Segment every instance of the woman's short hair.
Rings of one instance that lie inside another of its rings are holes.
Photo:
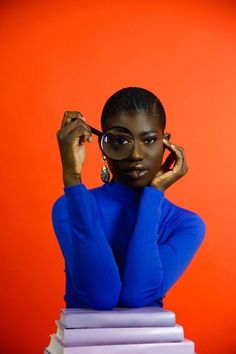
[[[163,130],[164,131],[166,123],[166,116],[164,108],[158,97],[151,92],[143,88],[137,87],[128,87],[120,90],[114,93],[106,102],[102,111],[101,122],[102,129],[103,131],[106,119],[114,117],[118,114],[125,113],[129,113],[142,112],[151,114],[156,116],[160,119],[160,123]]]

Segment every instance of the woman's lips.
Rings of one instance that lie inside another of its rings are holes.
[[[125,174],[134,179],[137,179],[142,177],[149,171],[147,170],[142,170],[135,169],[131,170],[125,171],[124,170]]]

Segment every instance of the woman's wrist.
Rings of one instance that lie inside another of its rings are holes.
[[[63,179],[64,187],[67,187],[77,185],[82,183],[81,174],[74,174],[66,172],[63,172]]]
[[[156,183],[151,183],[150,185],[154,188],[160,191],[164,192],[166,190],[166,186]]]

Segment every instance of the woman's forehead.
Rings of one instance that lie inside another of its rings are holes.
[[[110,129],[110,128],[120,126],[125,128],[129,130],[134,134],[137,135],[150,131],[155,131],[159,132],[162,131],[161,123],[160,118],[156,115],[151,114],[144,112],[134,112],[130,113],[122,113],[115,116],[107,119],[105,123],[105,130]]]

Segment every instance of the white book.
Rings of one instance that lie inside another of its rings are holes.
[[[55,335],[51,335],[51,342],[44,352],[51,354],[158,354],[194,354],[194,344],[191,340],[185,339],[181,342],[163,343],[156,343],[134,344],[103,345],[93,346],[63,347],[62,343],[57,339]]]
[[[64,346],[80,346],[99,345],[122,344],[152,343],[163,342],[176,342],[184,340],[184,332],[183,327],[177,324],[175,326],[167,327],[133,327],[111,328],[79,328],[67,329],[60,321],[56,321],[57,329],[56,336],[60,339]]]
[[[44,354],[52,354],[49,352],[45,349],[44,350]],[[192,354],[198,354],[196,352]]]
[[[45,349],[44,350],[44,354],[52,354],[49,352]],[[198,354],[196,352],[192,354]]]
[[[67,328],[112,328],[119,327],[117,328],[126,327],[162,327],[175,326],[176,320],[174,312],[155,306],[146,306],[148,307],[130,308],[120,308],[116,307],[111,310],[99,310],[79,308],[73,309],[61,309],[60,322]]]

